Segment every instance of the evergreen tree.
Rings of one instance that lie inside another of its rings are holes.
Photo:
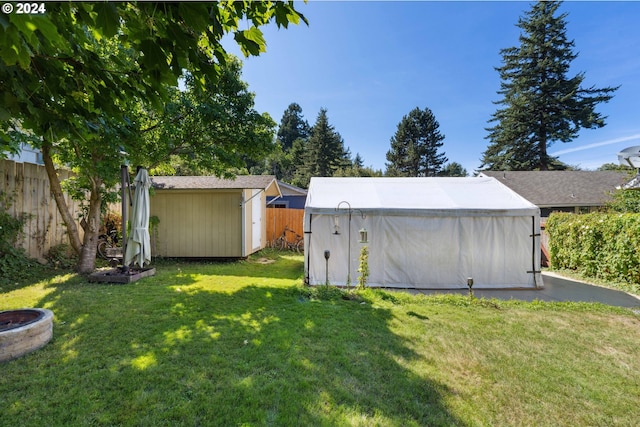
[[[302,109],[296,102],[290,104],[283,114],[277,135],[277,139],[285,152],[291,149],[295,140],[300,139],[306,140],[309,136],[310,128],[308,122],[303,118]]]
[[[321,109],[318,115],[316,122],[311,130],[304,157],[304,164],[300,167],[296,173],[296,185],[307,188],[310,178],[314,176],[329,177],[333,176],[337,169],[349,167],[351,163],[349,151],[345,149],[343,140],[339,133],[329,123],[326,109]]]
[[[439,173],[447,159],[444,153],[438,153],[438,149],[442,147],[444,136],[439,131],[439,125],[430,109],[421,110],[417,107],[404,117],[398,125],[396,133],[391,139],[391,148],[386,155],[388,162],[386,176],[407,176],[411,177],[426,176],[435,176]]]
[[[598,171],[618,171],[627,172],[630,174],[630,178],[634,176],[636,172],[635,173],[636,170],[627,165],[622,165],[618,163],[605,163],[596,169]]]
[[[464,177],[468,176],[467,170],[460,164],[456,162],[452,162],[445,165],[438,175],[445,177]]]
[[[359,153],[356,153],[356,155],[353,161],[353,168],[356,169],[362,169],[364,166],[364,162],[362,158]]]
[[[363,159],[358,152],[356,155],[351,165],[336,170],[333,176],[340,177],[382,177],[383,175],[382,170],[375,170],[371,167],[365,167]]]
[[[487,137],[491,142],[483,154],[481,168],[499,170],[531,170],[566,169],[565,165],[547,153],[547,147],[556,141],[569,142],[575,138],[581,128],[599,128],[605,125],[604,117],[595,111],[596,104],[603,102],[608,102],[617,88],[581,88],[585,73],[579,73],[573,77],[567,77],[571,63],[577,56],[573,50],[575,41],[568,41],[566,34],[566,14],[554,16],[562,2],[556,1],[540,1],[534,5],[524,18],[520,18],[517,25],[522,31],[519,38],[520,46],[502,49],[503,65],[497,69],[501,78],[501,87],[498,93],[504,97],[495,103],[504,107],[494,113],[489,122],[495,122],[494,126],[486,130],[490,132]]]
[[[304,183],[304,180],[296,179],[300,177],[299,169],[304,166],[305,153],[306,153],[307,140],[300,138],[294,141],[292,147],[285,155],[283,162],[286,167],[282,170],[280,179],[291,184],[301,187],[300,182]]]
[[[292,184],[297,170],[302,164],[300,152],[304,150],[304,146],[309,136],[310,130],[308,122],[303,118],[301,107],[296,103],[291,103],[284,112],[278,130],[275,149],[271,153],[264,161],[247,165],[252,174],[274,174],[278,179]]]

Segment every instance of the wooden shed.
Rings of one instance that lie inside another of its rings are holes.
[[[266,197],[281,195],[275,176],[238,176],[234,179],[222,179],[211,176],[152,176],[153,188],[150,200],[151,217],[156,217],[159,222],[152,232],[153,256],[196,258],[240,258],[248,256],[266,246]]]

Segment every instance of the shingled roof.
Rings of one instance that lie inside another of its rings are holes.
[[[306,197],[307,193],[307,190],[290,184],[284,182],[279,180],[278,184],[281,190],[283,196],[302,196]]]
[[[211,189],[265,189],[268,195],[280,195],[278,184],[274,175],[240,175],[233,179],[225,179],[212,176],[152,176],[151,179],[153,188],[165,190],[191,190],[196,189],[200,190]]]
[[[481,176],[494,177],[520,195],[539,207],[603,206],[611,199],[611,195],[616,188],[631,180],[626,172],[610,171],[482,171]]]

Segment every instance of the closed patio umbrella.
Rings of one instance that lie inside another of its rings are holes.
[[[131,225],[129,236],[127,240],[124,264],[126,266],[133,264],[138,264],[142,268],[146,262],[151,262],[151,254],[150,237],[148,228],[150,215],[149,190],[151,183],[146,169],[141,168],[137,174],[134,181],[135,185],[135,190],[131,215],[129,220]]]

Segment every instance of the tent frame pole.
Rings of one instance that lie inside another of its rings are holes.
[[[313,214],[310,213],[309,216],[308,230],[304,230],[303,233],[305,237],[308,236],[307,240],[308,244],[304,254],[307,260],[306,264],[306,268],[304,282],[306,285],[310,285],[310,272],[309,274],[310,267],[310,263],[311,241],[312,229],[311,231],[312,218]],[[305,225],[307,224],[302,224]]]
[[[339,212],[343,203],[348,206],[348,255],[348,263],[347,282],[346,284],[348,289],[350,289],[351,283],[351,229],[352,215],[355,211],[359,211],[360,215],[363,220],[366,218],[365,214],[360,209],[356,208],[352,208],[350,203],[347,201],[340,201],[335,209],[336,212]]]
[[[540,288],[537,282],[536,275],[542,271],[536,269],[536,237],[540,237],[541,235],[540,233],[536,233],[536,219],[535,215],[530,218],[532,218],[532,231],[530,236],[532,239],[532,250],[531,254],[532,262],[532,267],[531,271],[526,272],[533,274],[533,279],[535,288]]]

